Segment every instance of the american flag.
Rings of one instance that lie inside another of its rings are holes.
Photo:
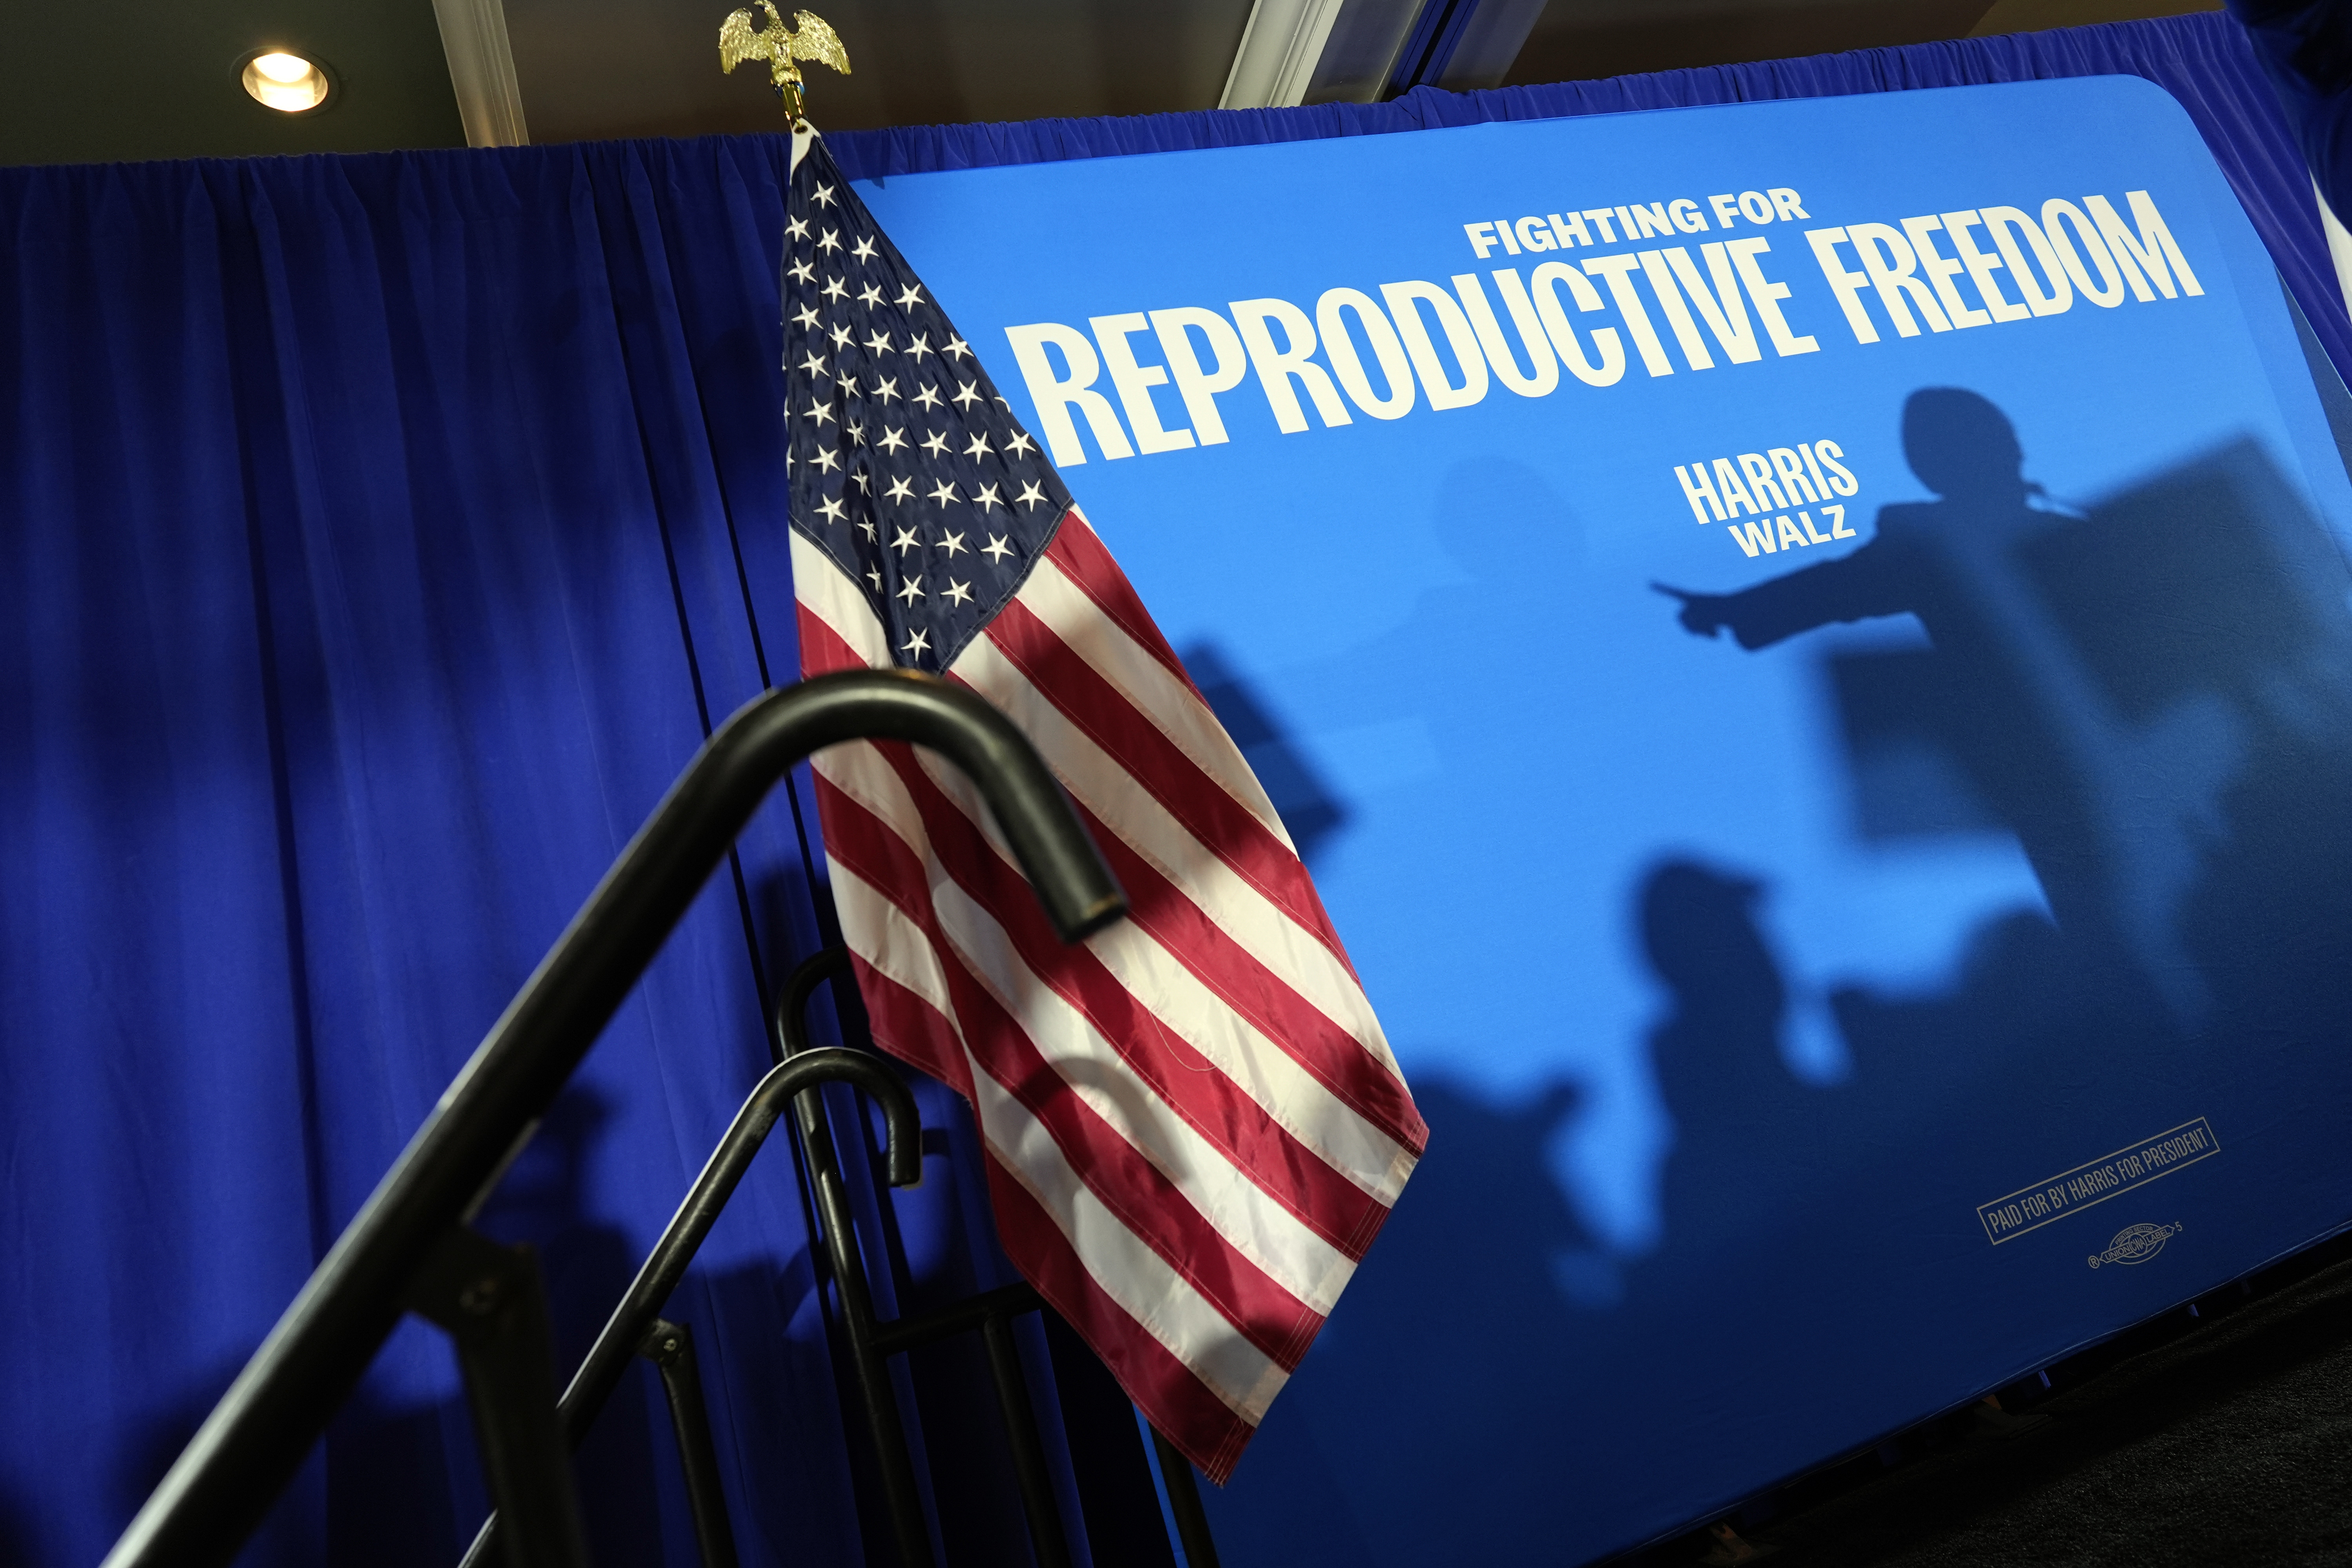
[[[1414,1166],[1427,1133],[1358,979],[1276,812],[1147,612],[975,355],[875,223],[817,138],[794,137],[782,282],[793,570],[804,674],[896,664],[965,684],[1014,719],[1055,772],[1131,899],[1132,917],[1074,947],[1059,943],[969,782],[934,757],[899,743],[855,743],[821,752],[814,763],[832,889],[878,1044],[961,1091],[977,1112],[1000,1235],[1011,1259],[1094,1348],[1149,1418],[1213,1479],[1222,1481],[1323,1323]]]

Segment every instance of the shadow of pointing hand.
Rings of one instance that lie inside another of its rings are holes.
[[[1728,595],[1689,592],[1654,581],[1650,584],[1653,590],[1678,601],[1682,606],[1677,618],[1685,629],[1701,637],[1715,638],[1728,622],[1727,605]]]

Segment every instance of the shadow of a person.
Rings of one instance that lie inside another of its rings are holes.
[[[1641,880],[1634,910],[1643,953],[1667,994],[1667,1009],[1647,1037],[1654,1074],[1675,1132],[1661,1174],[1663,1247],[1643,1271],[1705,1277],[1764,1215],[1803,1200],[1798,1189],[1811,1179],[1801,1156],[1835,1092],[1804,1086],[1788,1068],[1782,1042],[1791,1014],[1790,990],[1758,916],[1768,888],[1759,879],[1677,858],[1655,865]]]
[[[1250,1563],[1431,1563],[1517,1556],[1539,1560],[1557,1535],[1561,1450],[1546,1441],[1512,1439],[1556,1430],[1563,1411],[1601,1409],[1584,1390],[1599,1372],[1590,1330],[1598,1314],[1568,1300],[1555,1273],[1557,1258],[1596,1254],[1599,1245],[1570,1205],[1552,1170],[1552,1146],[1579,1103],[1577,1087],[1559,1079],[1530,1085],[1506,1099],[1434,1072],[1415,1079],[1415,1100],[1446,1158],[1425,1162],[1389,1219],[1299,1375],[1283,1395],[1286,1415],[1262,1429],[1234,1481],[1208,1499],[1225,1560]],[[1387,1436],[1411,1426],[1410,1445]]]
[[[2086,958],[2117,964],[2137,988],[2155,988],[2184,1019],[2200,1014],[2206,1000],[2172,924],[2196,858],[2174,802],[2145,788],[2131,740],[2028,563],[2035,545],[2078,525],[2071,516],[2032,505],[2019,440],[2006,416],[1983,396],[1959,388],[1927,388],[1910,395],[1902,415],[1903,451],[1915,474],[1939,500],[1883,507],[1872,539],[1850,552],[1729,595],[1657,587],[1680,602],[1679,623],[1703,638],[1728,630],[1743,649],[1759,650],[1827,625],[1911,614],[1924,626],[1935,652],[1916,664],[1914,700],[1987,805],[2020,839],[2061,929]]]
[[[635,1250],[619,1226],[594,1214],[588,1188],[595,1156],[614,1114],[611,1103],[592,1089],[576,1083],[561,1096],[484,1209],[480,1228],[500,1240],[529,1242],[537,1248],[555,1343],[558,1379],[568,1382],[636,1270]],[[582,1510],[595,1550],[607,1561],[662,1562],[664,1527],[656,1504],[654,1426],[667,1424],[656,1415],[648,1387],[652,1373],[639,1369],[623,1380],[579,1449],[576,1460]]]
[[[31,1531],[13,1500],[5,1494],[0,1494],[0,1568],[35,1568],[36,1560],[30,1544]]]
[[[1643,879],[1637,904],[1643,955],[1672,997],[1672,1014],[1650,1037],[1655,1067],[1671,1105],[1682,1088],[1704,1087],[1712,1094],[1786,1078],[1778,1067],[1780,1033],[1790,1007],[1787,987],[1757,921],[1756,908],[1765,890],[1762,883],[1680,858],[1660,863]]]
[[[1216,643],[1203,640],[1184,648],[1181,660],[1202,695],[1247,763],[1292,838],[1302,863],[1315,870],[1319,848],[1346,825],[1350,812],[1315,763],[1286,731],[1268,701]]]

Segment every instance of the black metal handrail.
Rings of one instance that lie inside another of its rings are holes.
[[[111,1550],[103,1568],[206,1568],[227,1562],[289,1479],[400,1319],[429,1263],[463,1247],[464,1224],[615,1012],[755,809],[794,763],[826,745],[865,738],[908,742],[939,752],[971,777],[1064,941],[1076,941],[1124,913],[1124,896],[1049,772],[1019,731],[976,696],[913,672],[856,671],[820,678],[756,698],[715,733],[628,845]],[[467,1311],[488,1310],[488,1274],[462,1298]]]
[[[733,1553],[713,1550],[713,1539],[725,1531],[723,1508],[709,1497],[712,1468],[695,1449],[709,1447],[707,1421],[701,1418],[690,1331],[659,1318],[662,1309],[778,1121],[795,1098],[827,1081],[845,1082],[867,1094],[884,1110],[888,1181],[895,1186],[914,1186],[921,1177],[920,1126],[912,1094],[901,1080],[876,1058],[837,1047],[801,1054],[771,1068],[748,1098],[571,1379],[557,1406],[566,1448],[577,1450],[635,1358],[650,1353],[661,1367],[679,1435],[690,1502],[707,1563]],[[495,1511],[481,1527],[460,1565],[468,1568],[492,1561],[500,1531]],[[680,1412],[681,1400],[695,1407]]]

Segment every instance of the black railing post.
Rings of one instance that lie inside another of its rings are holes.
[[[482,1465],[494,1504],[510,1521],[506,1568],[585,1568],[588,1556],[568,1456],[557,1419],[550,1321],[536,1259],[529,1247],[503,1247],[462,1226],[455,1226],[432,1256],[407,1301],[414,1310],[446,1331],[455,1342]]]
[[[642,1341],[639,1353],[655,1363],[660,1373],[679,1454],[702,1568],[739,1568],[739,1560],[719,1476],[718,1467],[690,1327],[657,1318]]]
[[[992,1313],[982,1323],[982,1336],[1013,1458],[1037,1568],[1070,1568],[1071,1558],[1024,1371],[1022,1365],[1010,1316]]]
[[[1219,1561],[1192,1464],[1156,1427],[1151,1429],[1151,1441],[1167,1494],[1179,1542],[1183,1548],[1188,1568],[1219,1568]]]
[[[874,1342],[876,1318],[850,1214],[848,1196],[816,1089],[798,1097],[797,1112],[815,1181],[820,1228],[841,1304],[840,1316],[862,1411],[880,1477],[885,1502],[902,1568],[930,1568],[934,1561],[929,1526],[886,1354]]]

